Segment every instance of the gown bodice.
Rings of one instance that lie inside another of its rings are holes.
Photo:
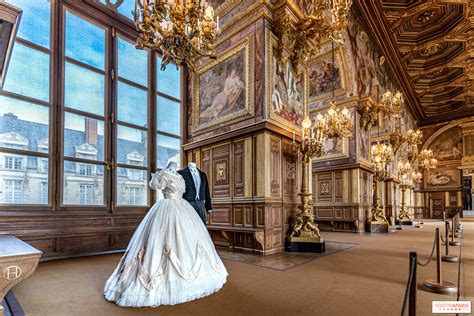
[[[158,172],[152,174],[152,178],[149,183],[150,187],[155,190],[161,190],[165,199],[182,199],[182,196],[185,191],[185,182],[181,175],[175,171],[167,170],[165,169]]]

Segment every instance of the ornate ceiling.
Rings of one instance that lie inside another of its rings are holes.
[[[371,0],[358,2],[361,9],[389,58],[399,77],[408,99],[412,104],[415,116],[421,124],[429,124],[461,117],[474,115],[474,0],[448,0],[444,1],[434,0]]]

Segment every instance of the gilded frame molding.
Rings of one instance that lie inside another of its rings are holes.
[[[346,65],[341,46],[334,47],[335,55],[335,59],[339,64],[340,73],[341,79],[341,88],[335,90],[334,93],[335,97],[345,95],[347,91],[347,86]],[[308,62],[308,80],[309,78],[309,74],[310,68],[312,64],[319,63],[323,61],[331,60],[332,49],[328,52],[323,54],[316,57],[312,59]],[[327,100],[332,98],[332,91],[326,92],[318,96],[312,97],[309,96],[309,83],[308,86],[308,103],[314,103],[314,102]]]
[[[197,132],[206,130],[217,126],[221,127],[223,123],[227,123],[246,116],[254,116],[254,88],[255,84],[254,75],[254,62],[255,54],[254,35],[252,34],[230,48],[218,54],[218,57],[212,61],[199,67],[192,76],[192,93],[193,99],[192,122],[193,122],[192,129],[193,134]],[[201,75],[217,65],[229,59],[241,51],[245,52],[245,84],[245,108],[234,113],[220,118],[204,124],[200,124],[199,120],[201,111],[200,108],[200,89],[199,78]]]
[[[274,83],[275,83],[273,74],[274,70],[274,59],[273,50],[277,45],[277,37],[267,28],[265,28],[265,39],[266,63],[265,67],[266,79],[266,85],[265,102],[267,109],[267,118],[272,121],[276,122],[285,127],[290,129],[299,131],[301,130],[301,126],[292,123],[273,113],[272,99]],[[303,104],[302,106],[303,118],[308,115],[308,73],[306,68],[300,65],[301,75],[303,78]]]

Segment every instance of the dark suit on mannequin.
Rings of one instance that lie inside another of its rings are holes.
[[[208,182],[207,175],[203,172],[196,168],[198,172],[200,179],[199,192],[196,191],[196,185],[193,176],[192,172],[188,166],[178,171],[178,172],[183,178],[185,182],[186,190],[184,194],[183,193],[183,198],[191,204],[206,225],[206,212],[212,212],[212,206]]]

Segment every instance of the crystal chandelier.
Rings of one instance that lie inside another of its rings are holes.
[[[160,50],[162,54],[162,60],[161,67],[163,70],[170,61],[178,65],[186,64],[193,72],[195,69],[195,59],[199,56],[215,58],[216,54],[213,42],[219,33],[219,17],[214,21],[214,10],[206,1],[196,0],[136,0],[134,17],[136,29],[140,33],[137,42],[137,48],[146,48]]]
[[[319,130],[328,138],[335,139],[339,139],[343,137],[348,137],[352,136],[352,130],[353,126],[352,121],[352,116],[347,108],[343,108],[341,111],[336,105],[336,102],[332,100],[330,108],[327,113],[323,115],[319,114],[317,116],[317,125]]]
[[[399,116],[401,112],[401,108],[404,102],[403,96],[401,92],[397,91],[394,95],[391,91],[387,90],[382,96],[379,107],[380,107],[383,115],[386,116],[398,117]]]
[[[401,158],[398,162],[397,166],[398,174],[399,175],[401,179],[401,183],[404,185],[409,184],[410,180],[410,176],[413,170],[412,171],[412,166],[409,161],[403,162],[403,160]]]
[[[413,171],[412,176],[413,182],[416,183],[420,183],[422,179],[422,173],[421,173],[418,171]]]
[[[298,66],[303,65],[319,51],[324,41],[328,39],[341,43],[343,42],[342,31],[348,26],[348,18],[352,4],[352,0],[317,0],[313,2],[314,8],[310,15],[300,18],[296,18],[297,15],[291,12],[291,7],[286,3],[276,9],[275,14],[274,31],[278,39],[278,51],[279,61],[283,65],[288,59],[295,73],[299,73]]]
[[[371,147],[371,151],[373,159],[374,170],[376,174],[376,178],[380,181],[384,180],[386,178],[390,175],[390,163],[392,162],[394,153],[393,154],[393,149],[391,145],[384,144],[377,140],[377,143]]]
[[[434,158],[433,153],[431,150],[425,150],[427,149],[423,150],[417,155],[417,159],[418,165],[421,169],[433,169],[437,167],[437,159]]]

